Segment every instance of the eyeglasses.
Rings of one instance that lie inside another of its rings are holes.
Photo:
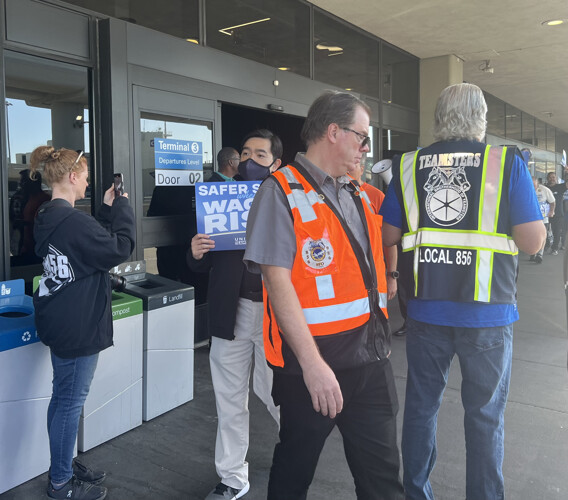
[[[358,132],[350,128],[346,127],[342,127],[343,130],[352,132],[353,133],[359,138],[359,142],[362,148],[363,147],[370,146],[371,138],[368,136]]]
[[[78,164],[78,163],[83,156],[84,155],[84,151],[81,150],[78,155],[78,156],[73,164],[73,167]]]

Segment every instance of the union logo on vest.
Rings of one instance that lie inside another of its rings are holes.
[[[318,240],[314,240],[308,237],[302,248],[302,256],[305,263],[312,269],[321,269],[330,265],[333,260],[334,251],[330,241],[324,238]]]
[[[435,223],[442,226],[451,226],[456,224],[462,220],[466,214],[468,209],[468,200],[465,192],[469,190],[471,185],[467,179],[464,167],[452,168],[434,167],[430,173],[426,182],[424,188],[428,193],[425,204],[427,213],[430,219]]]

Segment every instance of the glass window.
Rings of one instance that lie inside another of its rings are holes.
[[[500,137],[505,137],[505,103],[499,99],[490,94],[484,93],[488,110],[487,115],[487,133],[499,136]]]
[[[318,10],[314,10],[314,79],[323,82],[331,84],[341,88],[374,97],[378,97],[379,90],[378,69],[378,61],[379,41],[354,30],[352,26],[348,26],[331,18]]]
[[[6,115],[7,126],[5,130],[7,147],[8,171],[9,228],[11,279],[22,278],[29,284],[35,275],[41,274],[41,262],[34,252],[33,225],[36,212],[40,205],[51,197],[51,189],[39,178],[33,182],[29,177],[30,154],[39,145],[51,145],[56,148],[84,150],[86,158],[90,157],[88,106],[88,88],[89,70],[85,68],[28,55],[5,51]],[[75,207],[91,214],[90,188],[87,188],[86,198],[77,202]]]
[[[541,121],[542,120],[535,119],[535,145],[544,150],[546,149],[546,126],[545,122]]]
[[[178,37],[194,43],[199,43],[199,0],[162,0],[158,2],[147,0],[126,1],[122,0],[65,0],[66,2],[101,14],[120,19]]]
[[[397,155],[416,150],[418,146],[418,135],[389,129],[383,129],[382,143],[383,147],[383,158],[388,158],[390,159]]]
[[[522,142],[529,144],[534,144],[534,133],[535,129],[534,124],[534,117],[522,111],[521,119],[522,133]]]
[[[542,184],[546,184],[546,176],[547,172],[546,167],[546,162],[544,161],[535,161],[534,164],[534,176],[536,176]]]
[[[155,171],[154,139],[159,138],[188,141],[197,141],[202,143],[203,165],[205,179],[213,172],[213,124],[209,122],[142,112],[141,117],[140,128],[141,132],[143,196],[143,214],[149,216],[181,215],[191,213],[192,208],[191,203],[193,186],[156,186]]]
[[[521,126],[521,112],[519,109],[512,106],[508,104],[505,105],[506,118],[505,123],[505,129],[506,137],[518,141],[522,141]]]
[[[308,77],[310,76],[310,47],[309,43],[310,29],[310,17],[309,6],[301,3],[275,0],[242,0],[238,2],[228,2],[224,0],[207,0],[205,4],[206,10],[206,41],[207,45],[223,51],[281,69]]]
[[[382,98],[384,102],[397,104],[403,106],[413,109],[418,109],[419,89],[419,60],[383,43],[382,46],[381,69],[382,91],[383,93]]]
[[[556,128],[548,124],[546,124],[546,149],[549,151],[555,151],[555,145],[556,147],[555,138],[555,134]]]

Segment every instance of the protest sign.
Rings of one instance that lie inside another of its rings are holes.
[[[246,225],[251,204],[262,181],[233,181],[227,182],[196,183],[196,205],[197,227],[198,232],[210,235],[215,241],[215,251],[222,250],[244,250],[246,246]]]

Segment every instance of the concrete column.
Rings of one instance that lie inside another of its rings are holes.
[[[463,83],[463,61],[455,55],[447,55],[420,60],[420,128],[419,143],[421,147],[427,146],[433,142],[432,127],[433,129],[434,114],[437,100],[442,90],[448,86],[459,83]]]

